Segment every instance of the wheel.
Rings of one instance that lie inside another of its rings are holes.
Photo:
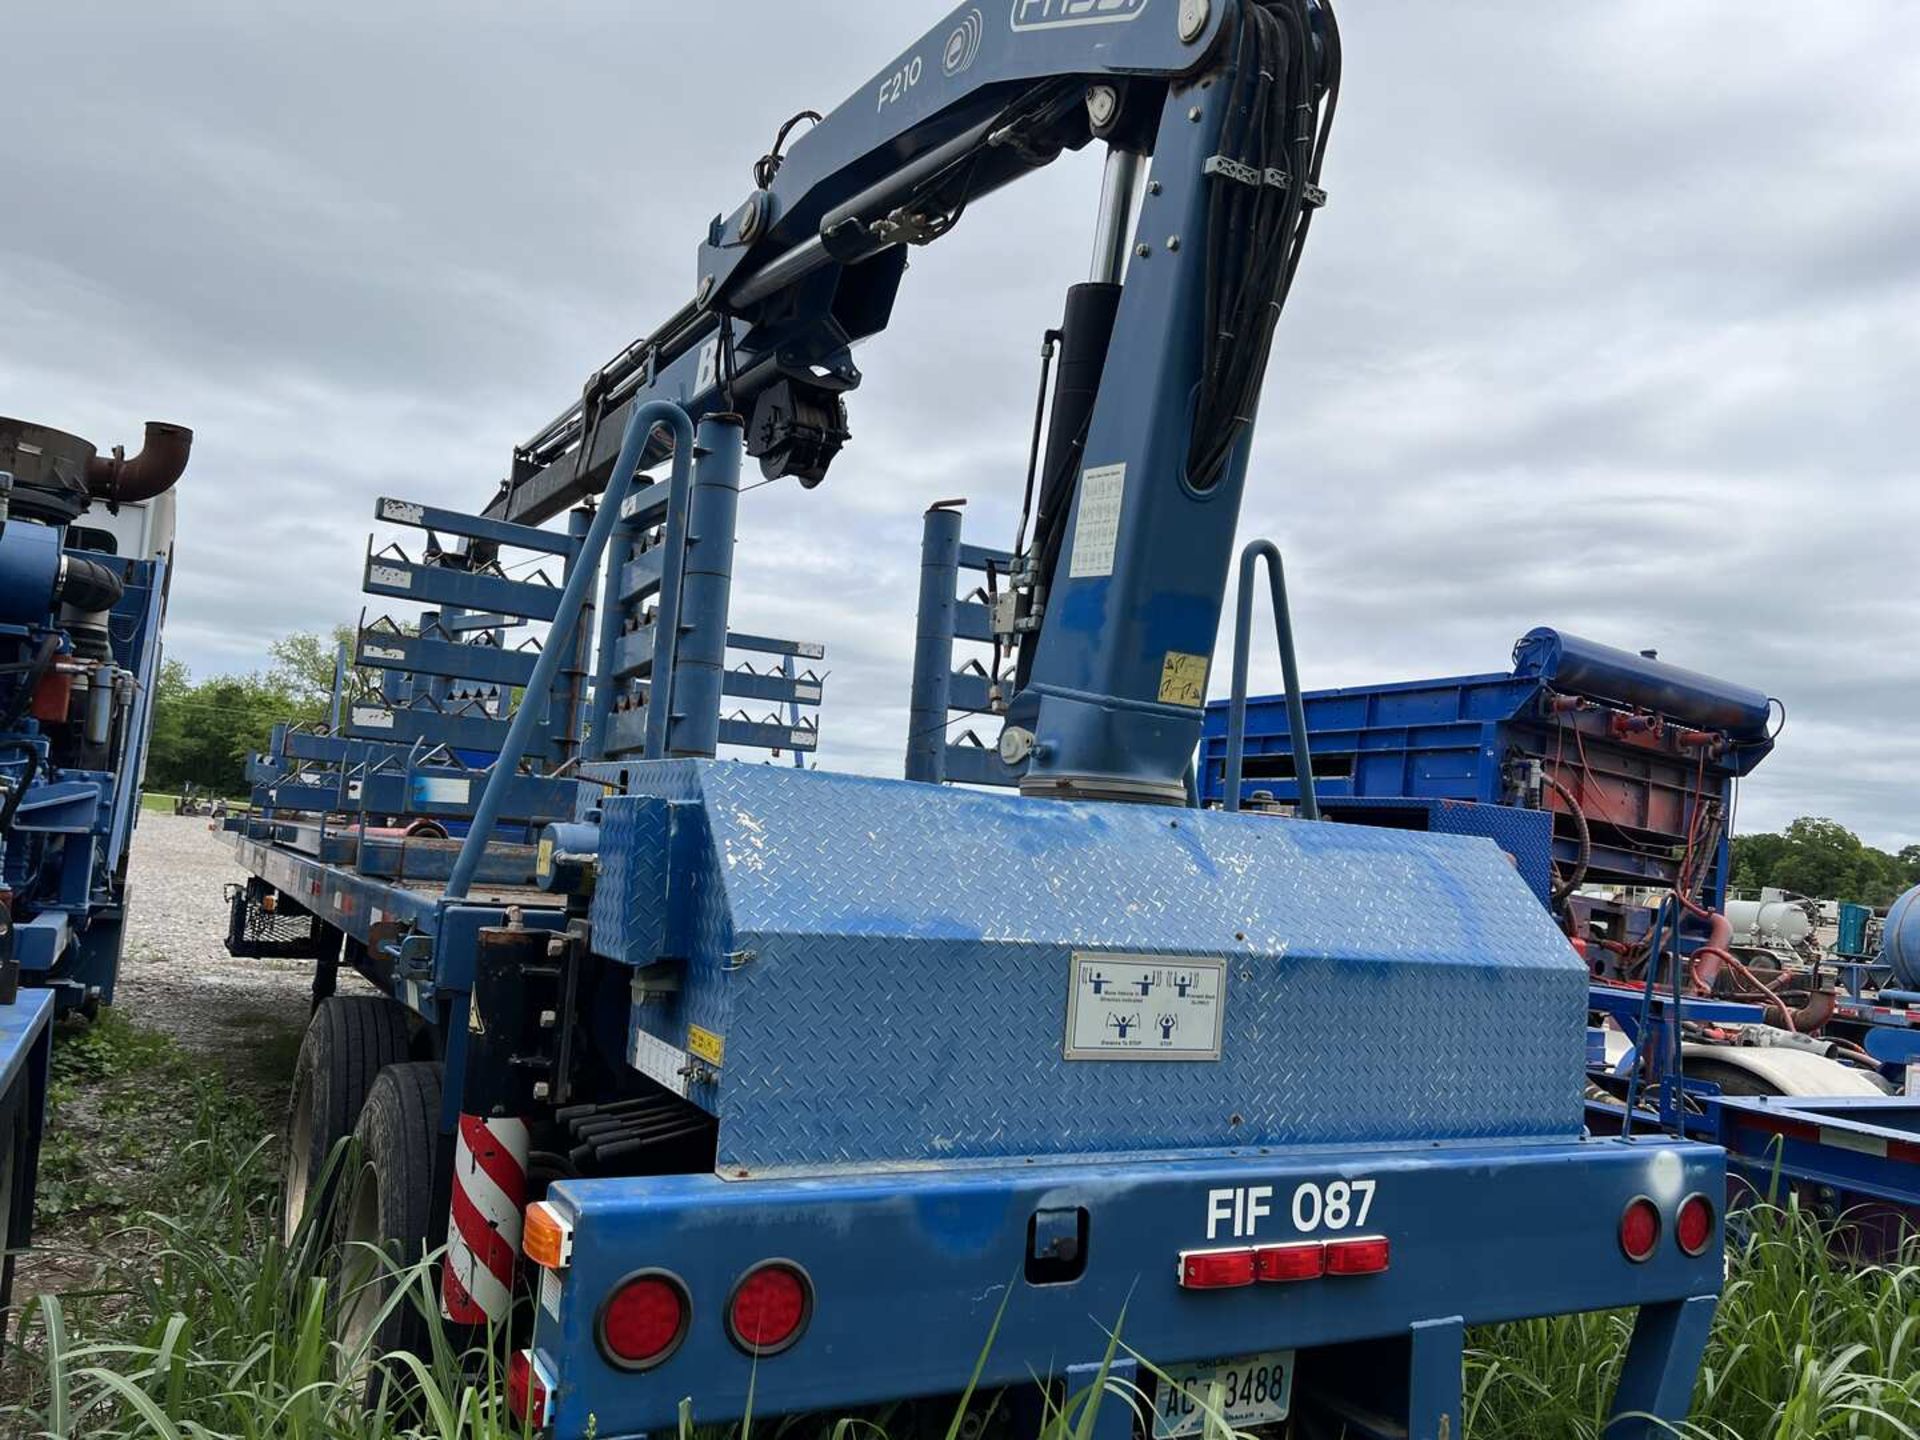
[[[1685,1078],[1708,1082],[1719,1086],[1724,1095],[1739,1097],[1776,1097],[1786,1093],[1780,1087],[1744,1069],[1724,1062],[1689,1058],[1685,1062]]]
[[[409,1013],[396,1002],[381,996],[332,997],[320,1005],[308,1026],[296,1062],[288,1115],[282,1181],[282,1239],[292,1245],[307,1215],[321,1212],[333,1188],[326,1168],[336,1146],[353,1132],[374,1081],[384,1068],[408,1060],[410,1044]]]
[[[432,1222],[433,1171],[441,1093],[442,1066],[432,1061],[389,1065],[374,1083],[356,1126],[353,1165],[342,1178],[342,1201],[336,1213],[334,1234],[339,1283],[334,1287],[334,1336],[350,1380],[364,1381],[367,1406],[378,1405],[386,1380],[379,1358],[396,1351],[430,1354],[428,1317],[411,1296],[394,1299],[396,1286],[404,1282],[418,1290]]]

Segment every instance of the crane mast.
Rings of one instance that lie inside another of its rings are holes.
[[[1009,635],[1007,732],[1032,794],[1181,803],[1195,746],[1245,477],[1253,420],[1270,348],[1314,212],[1341,69],[1337,26],[1326,0],[1187,0],[1175,7],[1134,0],[1019,0],[998,25],[968,3],[785,149],[792,123],[756,169],[756,188],[729,214],[715,219],[699,250],[695,299],[591,376],[579,400],[525,442],[488,515],[533,524],[606,487],[626,418],[648,400],[673,399],[695,419],[737,412],[764,474],[819,485],[850,434],[845,396],[862,381],[852,347],[888,327],[910,249],[949,234],[976,200],[1096,141],[1108,147],[1090,278],[1069,292],[1044,462],[1028,492]],[[665,459],[657,442],[642,465]]]

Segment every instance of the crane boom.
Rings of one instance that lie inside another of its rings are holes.
[[[648,400],[675,400],[694,418],[739,413],[763,473],[819,484],[849,435],[845,398],[862,381],[852,347],[889,325],[910,248],[948,234],[975,200],[1099,139],[1110,147],[1091,280],[1069,295],[1062,374],[1037,493],[1028,495],[1032,540],[1019,562],[1018,686],[1008,728],[1025,750],[1029,791],[1178,803],[1196,742],[1260,388],[1272,339],[1320,193],[1317,181],[1340,79],[1338,33],[1327,0],[985,0],[964,4],[795,142],[756,166],[756,187],[730,214],[715,219],[698,252],[695,299],[592,375],[579,400],[524,443],[488,514],[534,524],[605,488],[628,415]]]

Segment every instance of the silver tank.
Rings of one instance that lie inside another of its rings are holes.
[[[1733,929],[1733,943],[1767,949],[1792,949],[1804,943],[1813,933],[1813,921],[1800,904],[1782,900],[1728,900],[1724,911]]]

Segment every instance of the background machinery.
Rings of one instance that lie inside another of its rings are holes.
[[[1555,631],[1539,628],[1516,643],[1513,671],[1304,693],[1299,740],[1286,694],[1258,699],[1211,706],[1201,753],[1201,785],[1208,802],[1290,813],[1308,798],[1330,817],[1357,824],[1492,835],[1587,958],[1592,977],[1591,1124],[1607,1132],[1648,1122],[1723,1143],[1747,1191],[1771,1195],[1785,1182],[1825,1216],[1848,1219],[1871,1240],[1897,1246],[1900,1221],[1920,1218],[1920,1108],[1905,1094],[1920,1048],[1911,992],[1914,895],[1895,905],[1876,946],[1865,907],[1837,906],[1832,954],[1815,941],[1819,906],[1775,893],[1745,900],[1728,896],[1728,839],[1739,781],[1772,750],[1778,731],[1762,692]]]
[[[1210,1404],[1238,1426],[1450,1440],[1459,1433],[1465,1327],[1490,1320],[1638,1305],[1613,1437],[1649,1436],[1685,1411],[1720,1283],[1720,1152],[1668,1135],[1591,1139],[1583,1133],[1586,967],[1498,850],[1480,839],[1209,812],[1190,803],[1213,650],[1268,347],[1314,212],[1340,71],[1334,16],[1322,0],[983,0],[965,4],[788,147],[792,125],[697,254],[694,296],[519,450],[483,515],[381,501],[379,515],[426,532],[428,559],[373,551],[366,586],[429,608],[362,633],[359,658],[397,677],[329,734],[283,731],[257,763],[267,814],[229,822],[252,881],[236,898],[231,943],[317,958],[321,997],[296,1075],[287,1218],[295,1229],[328,1202],[346,1243],[336,1333],[357,1351],[418,1343],[368,1245],[432,1256],[443,1315],[510,1335],[509,1400],[560,1438],[955,1396],[976,1384],[1030,1404],[1036,1380],[1072,1395],[1089,1432],[1197,1434]],[[765,731],[728,729],[734,696],[782,706],[818,699],[784,660],[805,648],[735,635],[727,627],[742,456],[817,485],[848,438],[853,344],[887,326],[909,249],[948,233],[970,201],[1099,141],[1107,155],[1091,279],[1069,291],[1047,416],[1015,545],[1004,553],[961,543],[956,521],[926,582],[922,667],[949,660],[956,627],[987,644],[992,666],[949,676],[915,703],[944,725],[976,699],[1002,723],[992,763],[958,776],[915,725],[919,779],[902,782],[715,759],[722,744],[804,746],[789,711]],[[1485,1045],[1475,995],[1504,996],[1508,1044]],[[553,557],[551,585],[515,581],[499,553]],[[508,648],[511,619],[546,631],[538,653]],[[1003,791],[940,788],[943,778],[1003,778]],[[985,600],[960,597],[963,565],[986,576]],[[351,1131],[360,1154],[342,1173],[327,1167]],[[1139,1414],[1096,1382],[1138,1385]],[[373,991],[335,995],[341,965]]]
[[[0,1204],[7,1252],[0,1271],[0,1310],[10,1298],[14,1253],[29,1242],[53,1015],[112,1002],[130,897],[126,866],[151,727],[174,535],[173,487],[187,464],[192,432],[173,425],[148,424],[144,448],[132,458],[42,426],[0,417]]]

